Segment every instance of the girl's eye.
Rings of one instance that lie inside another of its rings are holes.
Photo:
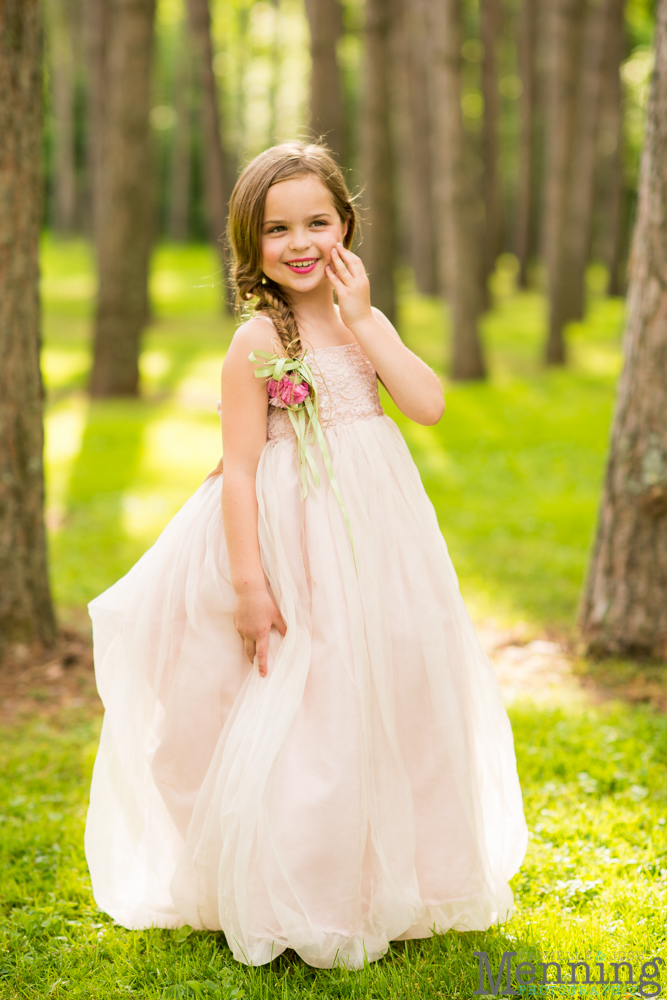
[[[316,226],[326,226],[327,223],[323,220],[314,220],[311,224],[311,225]]]
[[[276,227],[272,227],[269,231],[269,233],[284,231],[287,228],[284,226],[274,226]]]

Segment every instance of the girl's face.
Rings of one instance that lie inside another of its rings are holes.
[[[330,261],[331,249],[344,238],[347,227],[341,220],[334,206],[331,194],[324,184],[312,173],[274,184],[267,193],[261,239],[262,269],[265,275],[281,286],[300,293],[309,292],[323,282],[328,282],[324,269]]]

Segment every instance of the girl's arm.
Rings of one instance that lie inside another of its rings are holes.
[[[258,534],[258,508],[256,494],[256,476],[259,459],[266,442],[268,396],[262,380],[255,378],[253,365],[248,359],[249,353],[255,349],[273,351],[271,329],[263,319],[250,320],[236,332],[224,361],[221,381],[222,417],[222,431],[224,446],[224,463],[222,497],[222,511],[232,582],[236,595],[234,625],[244,641],[246,652],[251,663],[257,655],[260,676],[266,676],[269,631],[273,625],[284,635],[286,626],[275,603],[269,593],[261,561]]]
[[[445,403],[441,384],[435,373],[403,343],[389,320],[378,310],[371,307],[370,286],[363,263],[357,256],[338,243],[331,253],[331,262],[327,268],[328,277],[336,291],[342,320],[353,333],[398,407],[409,418],[421,424],[428,425],[437,423],[444,413]]]

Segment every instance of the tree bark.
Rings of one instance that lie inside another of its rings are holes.
[[[609,278],[607,293],[615,297],[624,294],[624,283],[621,277],[621,266],[626,240],[625,210],[626,194],[623,172],[623,122],[622,103],[623,99],[620,69],[626,50],[623,0],[617,0],[610,14],[607,30],[607,41],[603,72],[601,119],[600,135],[603,142],[603,162],[605,166],[604,202],[603,209],[605,224],[603,247],[601,255],[607,266]]]
[[[546,364],[564,364],[566,359],[564,327],[571,318],[569,304],[567,281],[569,274],[567,266],[568,200],[572,171],[577,86],[583,6],[579,0],[552,0],[550,23],[551,57],[547,102],[546,168],[545,188],[544,255],[547,266],[549,290],[549,329],[545,352]]]
[[[108,99],[107,84],[108,42],[111,24],[111,0],[83,0],[83,40],[86,71],[86,158],[93,238],[96,243],[100,228],[99,215],[103,194],[104,143],[106,131],[107,103]]]
[[[607,209],[608,232],[606,250],[604,256],[609,276],[607,290],[607,295],[618,297],[625,295],[626,290],[623,269],[628,229],[627,214],[627,195],[623,175],[622,152],[622,129],[618,131],[618,146],[613,155]]]
[[[49,0],[48,13],[51,87],[54,128],[53,144],[54,178],[52,197],[52,218],[55,231],[64,235],[72,232],[75,227],[76,203],[77,197],[74,134],[75,92],[77,57],[74,30],[79,14],[70,0]]]
[[[428,49],[425,7],[423,3],[412,0],[403,0],[402,22],[399,26],[406,70],[403,78],[405,93],[402,106],[404,118],[404,126],[401,145],[404,158],[407,200],[406,228],[409,250],[409,261],[414,272],[416,287],[422,295],[437,295],[438,288],[431,146],[431,107],[425,53]]]
[[[186,242],[189,232],[189,217],[192,165],[193,71],[191,47],[189,43],[189,38],[186,34],[180,37],[176,60],[175,85],[174,101],[176,114],[176,121],[173,136],[171,155],[168,232],[171,239],[177,242]]]
[[[638,214],[632,249],[625,338],[625,364],[619,385],[605,486],[603,491],[596,544],[581,610],[581,627],[590,651],[599,655],[649,656],[667,660],[667,387],[667,161],[664,152],[667,147],[667,0],[659,0],[656,11],[656,58],[648,109],[646,137],[640,174]]]
[[[390,96],[389,75],[391,71],[390,46],[390,8],[386,0],[367,0],[364,34],[365,54],[362,123],[362,169],[366,186],[364,197],[366,211],[363,232],[363,258],[370,277],[374,304],[394,323],[395,317],[395,297],[394,278],[395,256],[395,210],[390,111]]]
[[[444,288],[451,308],[452,330],[451,374],[457,380],[484,378],[486,373],[478,327],[481,304],[480,276],[482,272],[475,206],[475,194],[467,153],[461,109],[461,41],[462,37],[460,0],[428,0],[428,23],[430,40],[431,86],[433,114],[433,168],[435,180],[436,228],[439,240],[438,253]]]
[[[625,294],[625,284],[622,273],[623,267],[625,238],[627,226],[626,217],[626,192],[623,174],[622,151],[622,118],[619,104],[618,125],[616,132],[616,147],[611,156],[608,182],[607,203],[605,207],[607,230],[603,258],[607,266],[608,278],[607,295],[612,296],[621,296]]]
[[[482,137],[483,169],[483,195],[485,214],[483,257],[483,279],[485,288],[488,276],[493,273],[501,245],[502,233],[502,201],[498,160],[499,154],[499,127],[500,111],[497,48],[502,29],[502,12],[500,0],[481,0],[481,38],[484,48],[484,56],[482,66],[482,90],[484,101],[484,113]]]
[[[524,0],[521,15],[519,38],[519,68],[522,90],[520,101],[520,124],[516,232],[516,247],[520,266],[519,285],[523,288],[528,288],[528,267],[531,254],[531,240],[533,228],[534,186],[534,132],[536,81],[535,65],[537,0]]]
[[[576,161],[571,172],[567,241],[565,264],[567,271],[565,283],[568,299],[564,307],[567,319],[582,319],[585,313],[586,271],[590,258],[595,182],[605,50],[609,41],[609,24],[623,7],[623,0],[601,0],[595,4],[588,1],[578,91],[576,105],[577,109],[574,154]]]
[[[39,362],[40,324],[38,253],[42,211],[41,139],[42,117],[42,26],[39,0],[5,0],[0,6],[0,182],[0,656],[6,643],[38,640],[48,644],[54,640],[55,622],[48,581],[43,505],[44,499],[42,405],[42,387]]]
[[[202,104],[201,109],[203,133],[204,186],[205,202],[210,239],[218,249],[225,277],[222,296],[223,302],[229,306],[229,291],[226,278],[228,269],[224,241],[227,218],[227,208],[230,194],[221,134],[221,122],[216,78],[213,69],[213,51],[209,0],[187,0],[188,19],[195,57],[200,68],[201,94]]]
[[[343,31],[341,0],[306,0],[306,10],[310,27],[312,64],[310,86],[310,127],[315,135],[324,137],[341,162],[345,161],[344,109],[341,75],[337,58],[337,45]]]
[[[148,124],[150,78],[155,0],[111,0],[108,46],[107,100],[102,145],[103,160],[99,165],[99,201],[96,212],[98,228],[96,237],[99,281],[96,309],[94,356],[90,393],[96,397],[136,395],[138,390],[138,362],[141,332],[146,320],[147,286],[150,237],[153,222],[151,152]]]

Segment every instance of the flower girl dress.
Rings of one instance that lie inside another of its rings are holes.
[[[267,581],[288,628],[284,639],[273,629],[266,678],[249,663],[232,619],[235,601],[223,531],[220,471],[212,473],[128,574],[90,604],[98,688],[106,711],[93,778],[85,841],[95,898],[101,909],[127,928],[176,927],[223,929],[235,959],[261,965],[291,947],[310,965],[326,969],[338,963],[356,968],[383,955],[390,940],[430,936],[433,931],[484,929],[511,916],[513,899],[508,881],[523,861],[527,836],[509,723],[493,672],[466,611],[432,505],[397,425],[381,410],[375,371],[358,344],[317,349],[307,355],[320,383],[321,421],[354,536],[356,566],[346,523],[318,453],[321,485],[302,504],[292,428],[286,411],[269,407],[267,438],[256,476],[260,550]]]

